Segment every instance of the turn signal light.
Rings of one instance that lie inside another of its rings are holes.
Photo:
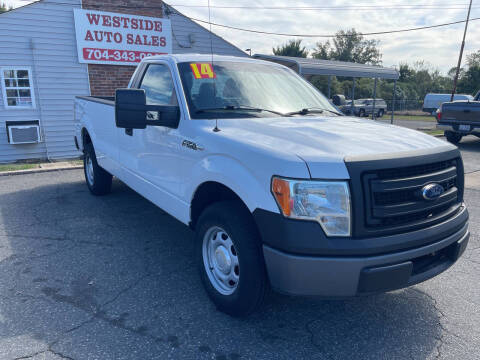
[[[440,121],[441,121],[442,113],[443,112],[439,111],[437,113],[437,120]]]
[[[272,192],[276,200],[278,205],[282,211],[285,216],[291,216],[291,210],[293,203],[290,197],[290,190],[289,183],[283,179],[277,178],[273,178],[272,183]]]

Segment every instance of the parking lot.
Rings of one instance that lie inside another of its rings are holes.
[[[246,319],[235,319],[216,311],[203,290],[193,258],[193,232],[118,181],[114,181],[112,194],[104,197],[94,197],[89,194],[81,170],[72,170],[0,177],[0,359],[246,359],[343,359],[347,358],[392,359],[478,359],[480,352],[480,186],[475,171],[480,175],[480,140],[472,137],[461,142],[467,176],[466,200],[471,214],[470,228],[472,235],[467,252],[452,269],[428,282],[407,289],[379,295],[345,300],[327,300],[296,298],[273,294],[268,299],[262,311]]]

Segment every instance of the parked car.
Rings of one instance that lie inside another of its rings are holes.
[[[373,110],[373,99],[359,99],[354,101],[353,111],[354,115],[361,117],[368,116],[372,114]],[[375,111],[376,117],[382,117],[385,113],[387,109],[387,105],[384,99],[375,99]],[[348,115],[352,113],[352,100],[348,100],[341,108],[344,113]]]
[[[399,289],[427,280],[446,270],[462,255],[469,241],[468,212],[463,201],[464,173],[460,152],[456,147],[434,137],[409,129],[345,116],[335,110],[318,90],[292,70],[279,64],[246,58],[188,54],[146,57],[138,66],[127,89],[117,89],[115,98],[80,96],[75,101],[76,130],[75,142],[83,153],[86,184],[93,195],[106,195],[110,190],[114,176],[195,231],[195,254],[201,279],[208,295],[220,310],[235,316],[243,316],[259,308],[268,287],[286,294],[335,297],[356,296]]]
[[[451,94],[441,94],[429,93],[425,95],[422,111],[430,114],[435,115],[436,111],[439,109],[441,104],[445,102],[449,102],[451,98]],[[473,97],[471,95],[463,94],[456,94],[454,97],[454,101],[459,100],[473,100]]]
[[[465,100],[443,103],[437,111],[437,128],[443,130],[448,141],[454,144],[457,144],[461,141],[462,137],[471,134],[480,137],[480,90],[472,100]]]

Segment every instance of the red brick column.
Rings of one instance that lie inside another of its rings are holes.
[[[135,66],[110,65],[96,64],[88,64],[91,95],[96,96],[113,96],[117,88],[126,87],[135,69]],[[82,4],[82,8],[95,10],[154,17],[162,17],[162,0],[127,0],[123,1],[117,0],[83,0]]]

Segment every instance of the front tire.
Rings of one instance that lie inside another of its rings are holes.
[[[260,238],[251,214],[240,203],[233,201],[226,201],[213,204],[204,211],[198,221],[196,235],[196,255],[202,282],[208,295],[219,310],[235,317],[245,316],[257,310],[262,304],[268,284]]]
[[[84,173],[86,182],[89,189],[92,194],[98,196],[105,195],[111,192],[112,179],[112,175],[110,174],[98,165],[94,148],[92,143],[87,143],[89,144],[85,144],[84,151]]]
[[[460,142],[463,136],[460,134],[455,132],[449,131],[445,131],[444,134],[448,142],[449,142],[456,145],[457,144]]]
[[[378,112],[377,118],[378,116],[379,118],[383,117],[384,113],[384,110],[382,109],[381,108]]]
[[[360,109],[358,115],[360,117],[364,117],[365,115],[366,114],[364,109]]]

